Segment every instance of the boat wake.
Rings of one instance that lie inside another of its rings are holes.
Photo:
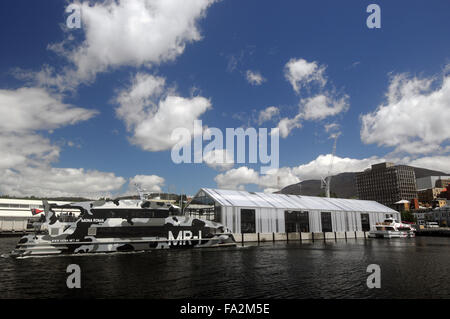
[[[104,252],[100,252],[73,254],[65,254],[45,255],[41,255],[19,256],[14,256],[14,257],[10,254],[4,254],[0,255],[0,257],[5,258],[23,259],[46,258],[70,257],[83,257],[96,256],[115,255],[134,254],[149,253],[152,251],[150,250],[145,250],[147,251],[142,250],[143,251],[116,252],[118,251]]]

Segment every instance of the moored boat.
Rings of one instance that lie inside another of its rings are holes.
[[[415,237],[415,229],[409,224],[402,223],[397,221],[390,214],[383,222],[375,224],[375,230],[371,230],[369,233],[369,238],[408,238]]]
[[[182,215],[179,208],[169,203],[149,200],[142,196],[140,200],[95,201],[72,203],[68,205],[49,204],[47,201],[43,201],[45,220],[35,225],[35,233],[24,236],[20,239],[16,247],[11,253],[11,257],[20,257],[50,255],[92,253],[142,251],[153,249],[180,248],[223,247],[236,245],[233,235],[227,228],[220,224],[212,221]],[[71,218],[57,216],[54,211],[55,208],[80,211],[76,218],[71,213]]]

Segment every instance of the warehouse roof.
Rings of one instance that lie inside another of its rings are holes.
[[[312,196],[294,195],[267,193],[217,189],[203,188],[198,192],[204,191],[209,196],[223,206],[230,206],[276,208],[289,209],[343,211],[374,212],[392,213],[396,211],[375,201],[336,198],[316,197]]]

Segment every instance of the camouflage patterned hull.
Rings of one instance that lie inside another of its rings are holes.
[[[173,216],[165,218],[136,218],[125,220],[121,218],[114,218],[102,220],[90,219],[80,219],[72,223],[63,223],[58,221],[50,225],[46,225],[47,229],[44,234],[33,234],[22,237],[11,254],[12,257],[44,256],[49,255],[118,252],[143,251],[155,249],[170,249],[236,246],[236,243],[232,234],[219,223],[183,216]]]
[[[157,249],[204,248],[237,246],[232,235],[222,234],[224,235],[218,235],[213,238],[198,240],[170,240],[167,238],[116,238],[92,239],[92,241],[67,243],[63,242],[56,242],[44,240],[38,235],[36,239],[33,235],[24,236],[22,239],[27,238],[26,242],[17,245],[16,249],[11,253],[11,257],[44,256],[52,255],[69,254],[97,253],[143,251]]]

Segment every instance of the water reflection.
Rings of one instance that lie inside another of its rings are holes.
[[[0,258],[0,295],[4,298],[24,298],[47,297],[65,298],[86,297],[109,298],[113,297],[126,298],[428,298],[450,298],[450,287],[448,276],[450,238],[419,237],[414,239],[377,240],[351,239],[326,242],[321,241],[309,242],[270,243],[222,249],[154,251],[147,253],[115,254],[23,259]],[[66,267],[72,263],[80,265],[82,272],[82,288],[71,290],[66,287]],[[368,289],[366,285],[366,267],[373,263],[380,265],[382,278],[381,289]],[[15,245],[17,238],[0,238],[0,255],[9,252]]]

